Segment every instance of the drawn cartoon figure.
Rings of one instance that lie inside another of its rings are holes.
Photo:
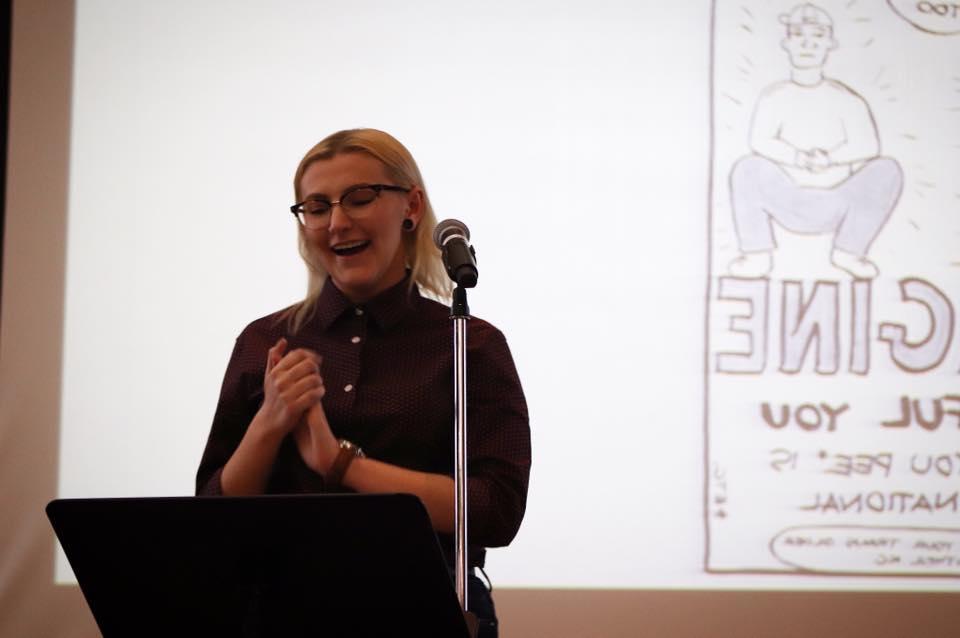
[[[730,180],[733,213],[741,254],[729,264],[729,272],[738,277],[760,278],[772,271],[775,243],[771,219],[792,232],[808,234],[835,232],[830,262],[857,278],[874,278],[879,268],[866,257],[870,247],[897,204],[904,179],[897,161],[880,156],[880,142],[872,113],[864,98],[844,84],[823,74],[829,52],[837,47],[830,15],[819,7],[806,2],[779,16],[787,31],[781,45],[790,57],[791,78],[766,87],[756,103],[749,140],[753,153],[738,160],[731,171]]]

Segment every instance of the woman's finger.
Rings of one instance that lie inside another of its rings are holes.
[[[287,342],[285,338],[281,337],[274,346],[269,349],[267,359],[266,372],[270,372],[282,359],[286,350]]]
[[[286,398],[290,404],[297,406],[297,408],[302,408],[314,401],[319,399],[319,397],[314,398],[314,394],[319,392],[321,397],[325,390],[322,378],[318,375],[309,375],[300,379],[290,387],[288,391],[284,393]]]
[[[289,370],[304,361],[310,361],[319,367],[320,356],[313,351],[303,348],[298,348],[286,353],[274,368],[277,373]]]

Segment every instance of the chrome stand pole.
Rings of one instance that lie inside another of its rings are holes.
[[[454,291],[451,315],[454,325],[454,393],[455,427],[455,575],[457,596],[464,611],[468,611],[467,582],[467,435],[466,348],[467,335],[466,322],[470,318],[465,289],[457,285]]]

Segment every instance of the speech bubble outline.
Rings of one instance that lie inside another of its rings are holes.
[[[888,4],[896,14],[916,28],[924,32],[935,35],[952,35],[960,33],[960,2],[948,2],[932,0],[888,0]]]
[[[772,555],[782,563],[803,572],[823,574],[848,575],[960,577],[960,529],[925,527],[889,527],[845,525],[792,526],[780,531],[771,540],[769,546]]]

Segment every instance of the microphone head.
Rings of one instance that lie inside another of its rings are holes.
[[[439,222],[434,231],[433,236],[434,243],[437,247],[442,249],[446,242],[453,237],[460,236],[466,241],[471,237],[468,229],[464,223],[458,220],[450,218]]]

